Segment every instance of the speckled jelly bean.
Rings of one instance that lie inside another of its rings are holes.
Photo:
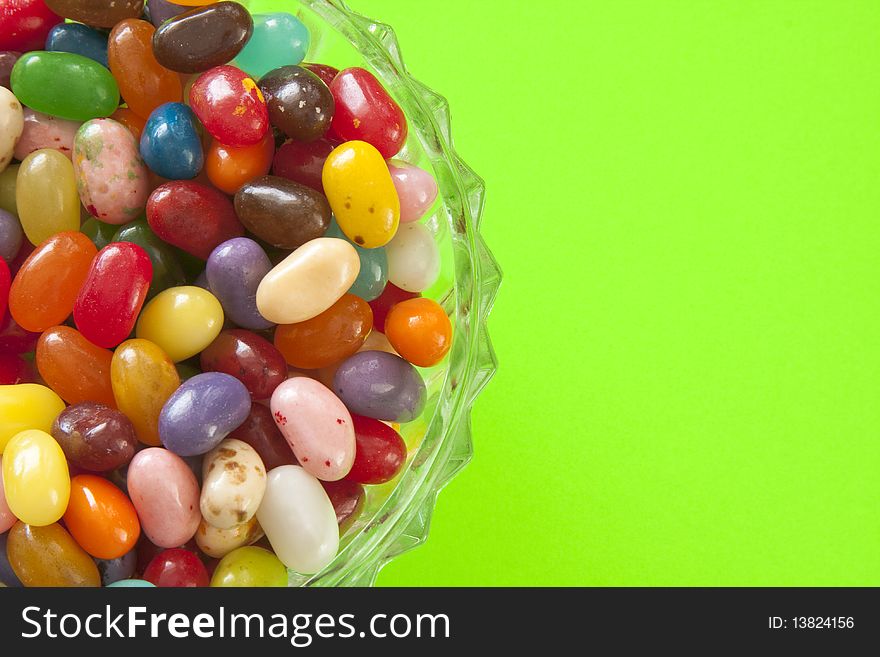
[[[184,461],[174,453],[162,448],[152,447],[137,453],[128,467],[127,486],[131,500],[135,507],[144,533],[151,542],[160,547],[174,547],[182,545],[193,537],[200,523],[199,500],[199,486],[194,474]]]
[[[234,148],[214,140],[209,148],[205,161],[205,171],[212,185],[227,194],[233,195],[245,184],[255,179],[268,174],[272,165],[274,150],[274,137],[268,133],[261,141],[254,145]]]
[[[168,244],[155,235],[145,218],[141,218],[120,227],[113,235],[111,242],[128,242],[138,245],[147,253],[152,265],[152,281],[147,296],[148,300],[165,289],[181,285],[185,282],[185,274],[174,249]]]
[[[10,565],[23,585],[27,587],[99,587],[101,582],[98,569],[91,557],[84,551],[61,525],[54,523],[43,526],[30,525],[20,521],[9,532],[6,549]]]
[[[206,275],[209,288],[219,300],[228,319],[241,327],[249,329],[267,329],[274,324],[260,315],[256,305],[256,292],[261,280],[273,267],[261,246],[249,238],[239,237],[224,242],[214,249],[207,260]]]
[[[222,143],[235,147],[251,145],[260,142],[269,130],[268,114],[265,101],[255,81],[245,73],[233,66],[225,65],[215,67],[201,74],[190,89],[189,102],[193,110],[210,134]]]
[[[325,83],[314,73],[300,66],[290,65],[272,70],[260,79],[259,85],[267,104],[270,122],[287,136],[299,141],[312,141],[325,135],[333,118],[335,105],[333,97]]]
[[[65,526],[80,546],[93,557],[104,559],[115,559],[121,557],[133,549],[140,535],[140,524],[134,507],[126,495],[110,482],[100,476],[85,474],[72,477],[70,500],[63,517]]]
[[[400,201],[400,223],[406,223],[419,220],[434,203],[438,194],[438,187],[435,179],[429,172],[416,166],[400,160],[389,160],[388,165],[389,171]]]
[[[377,419],[399,422],[409,422],[420,415],[426,402],[426,389],[423,380],[411,364],[399,357],[382,351],[367,351],[355,354],[341,364],[334,377],[333,389],[351,412]]]
[[[337,146],[326,159],[322,173],[323,187],[340,228],[354,243],[367,248],[379,247],[388,243],[398,230],[400,211],[399,200],[386,164],[382,156],[374,147],[364,141],[352,141]]]
[[[340,534],[344,533],[353,523],[363,510],[366,497],[364,487],[359,483],[345,479],[333,482],[322,481],[321,483],[333,506],[335,511]]]
[[[359,273],[360,262],[357,253],[351,244],[343,240],[331,238],[318,238],[304,244],[273,268],[262,280],[257,290],[256,302],[260,313],[267,319],[279,324],[290,324],[311,319],[331,306],[349,289]]]
[[[257,334],[250,331],[239,329],[228,329],[221,332],[213,342],[201,352],[200,361],[202,371],[207,372],[212,371],[225,373],[234,376],[244,384],[253,399],[268,399],[276,387],[287,378],[287,366],[283,356],[269,341]]]
[[[46,0],[46,4],[58,15],[89,25],[108,28],[125,19],[139,17],[143,10],[143,0],[115,0],[111,3],[104,0]]]
[[[247,418],[237,429],[230,433],[228,437],[248,443],[255,449],[261,458],[267,471],[282,465],[294,465],[298,463],[289,444],[279,430],[272,416],[271,410],[266,405],[254,402]]]
[[[24,237],[20,222],[16,216],[5,210],[0,209],[0,257],[8,263],[12,261],[18,253]]]
[[[3,454],[3,484],[6,501],[10,510],[21,521],[32,525],[41,526],[52,524],[61,518],[67,506],[70,493],[70,480],[67,463],[63,451],[50,434],[38,429],[28,429],[17,434],[6,444]]]
[[[77,54],[91,59],[108,68],[107,51],[107,35],[89,26],[78,23],[62,23],[53,27],[48,34],[45,44],[45,51],[67,52]]]
[[[275,153],[272,168],[273,175],[279,176],[307,186],[324,194],[322,178],[323,165],[329,155],[335,147],[335,143],[323,138],[306,143],[291,140],[282,145]]]
[[[76,231],[80,224],[80,203],[77,191],[74,169],[70,159],[56,150],[42,149],[29,154],[22,163],[16,181],[16,202],[19,218],[26,236],[32,244],[38,245],[57,233],[64,231]]]
[[[24,129],[15,147],[14,155],[17,160],[24,160],[30,153],[44,148],[57,150],[72,159],[74,140],[81,123],[77,121],[69,121],[38,112],[28,108],[24,108]]]
[[[273,554],[269,551],[258,547],[241,547],[227,554],[217,566],[213,574],[210,585],[214,587],[286,587],[288,582],[287,570],[283,563]]]
[[[332,124],[332,132],[340,141],[349,141],[360,140],[371,144],[380,152],[383,159],[391,158],[402,148],[408,133],[407,121],[403,111],[372,73],[363,68],[353,67],[344,70],[334,77],[330,85],[336,108]]]
[[[175,362],[185,360],[201,352],[216,338],[223,326],[224,316],[220,303],[209,291],[193,286],[183,286],[166,289],[148,302],[137,323],[136,336],[151,341],[157,345]]]
[[[176,548],[163,551],[152,560],[144,572],[143,578],[160,588],[173,587],[207,587],[209,583],[209,576],[203,564],[196,554],[188,550]]]
[[[442,306],[432,299],[417,298],[404,301],[395,305],[387,316],[385,326],[387,338],[398,354],[414,365],[421,367],[430,367],[440,362],[448,352],[452,343],[452,325]]]
[[[263,537],[264,533],[255,516],[248,521],[237,525],[229,529],[221,529],[208,524],[202,520],[196,533],[195,538],[196,545],[206,555],[213,558],[221,558],[233,550],[255,543]]]
[[[435,283],[440,271],[440,256],[438,247],[428,227],[424,224],[412,223],[400,227],[396,235],[386,247],[388,262],[388,279],[398,287],[411,292],[422,292]]]
[[[335,221],[331,221],[330,226],[324,236],[329,237],[334,237],[347,240],[354,246],[359,258],[360,264],[359,274],[350,288],[349,293],[356,295],[367,301],[371,301],[379,296],[385,288],[388,278],[388,265],[385,247],[365,248],[357,245],[350,241]]]
[[[97,254],[75,302],[73,314],[76,326],[89,341],[101,347],[111,348],[116,346],[130,335],[145,300],[152,277],[152,266],[149,258],[142,248],[134,244],[122,242],[109,244]]]
[[[11,163],[16,144],[23,132],[24,124],[23,108],[13,93],[6,88],[0,87],[0,172]]]
[[[202,143],[197,131],[195,115],[189,107],[179,102],[161,104],[150,114],[140,138],[140,153],[149,168],[158,175],[173,180],[185,180],[195,178],[204,166],[204,156]]]
[[[281,66],[300,63],[307,53],[310,43],[310,36],[307,28],[294,16],[288,13],[273,13],[271,14],[255,14],[253,18],[254,24],[253,35],[236,59],[236,63],[244,70],[257,77],[261,77],[270,71]]]
[[[105,472],[127,465],[135,454],[137,447],[137,437],[132,423],[122,412],[101,403],[89,401],[83,401],[70,406],[60,413],[52,425],[51,434],[61,447],[70,463],[81,469],[94,472]]]
[[[84,337],[79,331],[67,326],[57,326],[44,331],[37,344],[35,359],[38,371],[47,384],[67,402],[73,404],[83,401],[96,401],[115,408],[115,402],[110,382],[110,367],[112,352],[97,346]]]
[[[138,145],[130,131],[121,124],[110,119],[94,119],[83,124],[77,132],[74,143],[73,161],[79,195],[83,205],[91,215],[106,223],[123,224],[136,218],[145,208],[149,187],[146,167],[139,153]]]
[[[221,529],[231,529],[252,519],[255,515],[265,492],[266,484],[266,473],[265,468],[257,452],[248,444],[234,439],[227,438],[205,455],[203,463],[203,480],[200,501],[201,514],[206,523]]]
[[[114,584],[118,586],[122,586],[121,582],[130,579],[134,573],[137,565],[137,558],[136,551],[132,550],[121,556],[113,559],[95,559],[101,578],[101,582],[103,586],[110,586]]]
[[[64,119],[80,121],[109,116],[119,105],[119,86],[110,71],[93,60],[73,53],[36,51],[24,54],[16,63],[11,74],[12,90],[23,104],[37,111]]]

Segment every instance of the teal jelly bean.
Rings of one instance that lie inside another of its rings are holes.
[[[385,248],[381,247],[368,249],[360,246],[348,239],[339,227],[334,216],[324,237],[344,239],[354,246],[360,260],[360,272],[348,292],[358,296],[367,301],[371,301],[377,298],[385,288],[388,278],[388,263]]]
[[[109,584],[108,587],[125,588],[153,588],[156,586],[148,581],[137,579],[125,579]]]
[[[310,44],[310,36],[307,27],[293,15],[286,13],[274,13],[270,14],[255,14],[253,33],[247,44],[235,59],[235,63],[243,70],[254,77],[261,77],[270,71],[281,66],[300,63],[304,59]]]

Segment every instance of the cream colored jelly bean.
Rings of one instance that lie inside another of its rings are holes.
[[[203,480],[200,501],[200,507],[203,518],[208,524],[221,529],[230,529],[247,522],[254,517],[262,499],[266,488],[266,472],[262,461],[257,453],[249,444],[233,439],[225,439],[215,448],[205,455],[202,468]]]
[[[210,557],[221,558],[230,552],[240,547],[253,544],[265,535],[255,516],[248,521],[228,529],[216,528],[202,520],[195,535],[195,541],[200,550]]]
[[[5,87],[0,87],[0,171],[4,170],[11,162],[16,144],[22,134],[24,126],[24,119],[23,108],[13,93]]]

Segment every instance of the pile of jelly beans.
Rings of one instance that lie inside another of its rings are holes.
[[[422,295],[438,278],[440,255],[424,219],[436,201],[438,186],[430,173],[396,157],[407,140],[407,120],[398,104],[370,71],[305,62],[311,36],[302,22],[288,13],[253,15],[237,2],[201,0],[9,0],[0,11],[0,496],[0,582],[7,586],[285,586],[289,569],[302,574],[318,573],[337,556],[339,540],[363,508],[368,487],[398,478],[409,456],[399,426],[420,416],[427,401],[422,369],[441,363],[451,346],[451,323],[440,304]]]

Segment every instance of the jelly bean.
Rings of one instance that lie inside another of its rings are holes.
[[[162,184],[151,194],[147,204],[147,218],[152,229],[163,240],[203,260],[207,260],[214,248],[227,240],[244,235],[244,231],[236,216],[232,203],[219,191],[195,182],[176,181]]]
[[[179,102],[171,102],[159,106],[153,111],[145,125],[140,138],[140,153],[151,170],[162,177],[175,180],[195,178],[204,166],[204,154],[201,140],[197,130],[195,116],[190,108]]]
[[[119,557],[112,559],[95,559],[101,578],[102,586],[109,586],[115,584],[118,586],[124,586],[119,583],[128,580],[134,574],[137,564],[137,555],[134,549]]]
[[[172,0],[173,4],[184,6],[198,6],[209,5],[218,1],[219,0]]]
[[[329,366],[341,361],[357,352],[372,328],[372,312],[366,301],[352,294],[345,294],[329,308],[320,314],[304,322],[278,326],[274,338],[275,345],[290,365],[302,369],[315,369]]]
[[[327,139],[318,139],[309,143],[290,141],[282,145],[275,154],[272,166],[273,175],[279,176],[310,187],[324,194],[324,189],[322,179],[322,173],[324,162],[336,146]]]
[[[149,19],[157,29],[166,21],[191,9],[188,7],[172,3],[167,0],[147,0],[146,7],[146,12],[149,16]]]
[[[12,92],[4,87],[0,87],[0,172],[11,163],[16,144],[22,134],[24,126],[24,118],[22,106]]]
[[[42,48],[48,33],[52,27],[62,21],[61,17],[52,11],[43,0],[15,0],[5,2],[0,9],[0,50],[8,50],[27,51]]]
[[[124,493],[104,478],[94,475],[76,475],[71,481],[70,501],[64,515],[65,526],[80,546],[92,556],[102,559],[116,559],[130,552],[135,546],[140,535],[140,526],[135,508]]]
[[[185,274],[172,247],[156,236],[151,229],[145,218],[140,218],[119,228],[112,238],[112,242],[130,242],[138,245],[147,253],[152,265],[152,281],[147,296],[148,300],[166,288],[182,285],[185,281]]]
[[[374,330],[381,332],[385,332],[385,323],[387,315],[394,305],[405,300],[415,298],[421,295],[416,292],[411,292],[400,288],[389,282],[384,289],[381,295],[374,300],[369,302],[373,312]]]
[[[272,268],[271,262],[260,245],[248,238],[241,237],[226,241],[213,250],[207,261],[206,272],[207,283],[210,290],[219,300],[227,317],[239,326],[251,329],[268,329],[274,325],[260,315],[255,300],[257,287],[262,279]]]
[[[93,401],[116,407],[110,382],[110,367],[112,352],[92,344],[78,331],[67,326],[56,326],[44,332],[37,343],[35,359],[38,371],[47,384],[69,403],[73,404],[83,401]]]
[[[137,323],[136,335],[157,344],[175,363],[184,360],[197,354],[207,347],[217,336],[222,328],[224,316],[220,303],[210,292],[194,286],[183,286],[166,289],[148,302]]]
[[[159,433],[164,447],[181,456],[191,456],[206,453],[215,447],[233,430],[243,423],[250,410],[250,394],[239,380],[225,373],[207,372],[191,377],[173,393],[164,406],[159,416]]]
[[[2,463],[2,455],[0,455],[0,534],[2,534],[10,529],[14,525],[17,520],[6,501],[3,484]]]
[[[0,171],[0,209],[18,216],[16,201],[16,190],[17,178],[20,168],[20,164],[12,164],[2,171]]]
[[[23,383],[35,382],[37,379],[32,363],[27,361],[18,354],[4,350],[0,352],[0,385],[9,385]]]
[[[248,521],[228,529],[222,529],[214,527],[202,520],[196,533],[195,540],[198,547],[204,554],[214,558],[221,558],[233,550],[257,542],[264,534],[255,516]]]
[[[252,145],[260,142],[268,132],[268,115],[265,101],[255,81],[242,71],[233,66],[226,65],[215,67],[200,75],[190,89],[190,105],[207,130],[214,138],[227,145],[237,147]]]
[[[70,478],[67,464],[63,451],[50,434],[38,429],[29,429],[16,434],[7,444],[3,453],[3,484],[7,504],[14,515],[23,522],[39,526],[50,525],[61,518],[67,506],[70,493]]]
[[[388,243],[398,230],[400,209],[398,197],[385,161],[375,148],[363,141],[351,141],[336,147],[325,162],[322,174],[323,185],[330,205],[341,229],[356,244],[368,248],[380,247]]]
[[[139,579],[125,579],[107,584],[108,587],[119,588],[155,588],[156,584]]]
[[[362,68],[355,67],[342,70],[329,85],[337,108],[332,123],[332,133],[342,141],[360,140],[368,143],[375,147],[381,154],[382,159],[389,159],[399,152],[406,140],[408,131],[406,118],[403,111],[372,73]]]
[[[356,456],[350,471],[345,479],[363,484],[383,484],[394,478],[402,469],[407,457],[406,445],[399,433],[383,422],[367,417],[352,415],[356,439]]]
[[[38,112],[28,108],[24,108],[24,126],[22,134],[16,145],[14,152],[14,157],[19,160],[23,160],[32,152],[46,148],[57,150],[68,157],[72,157],[75,135],[81,124],[77,121],[69,121]]]
[[[125,466],[133,457],[137,448],[137,438],[131,421],[120,411],[100,403],[92,402],[80,402],[69,407],[60,413],[52,425],[51,434],[60,445],[70,463],[80,469],[96,472],[104,472]]]
[[[21,588],[23,585],[16,575],[9,561],[7,554],[7,549],[8,533],[0,533],[0,585],[8,587]]]
[[[7,309],[11,278],[10,270],[5,260],[0,260],[0,316],[5,315]]]
[[[386,287],[388,275],[388,267],[386,251],[384,247],[380,247],[368,249],[359,246],[352,243],[358,254],[360,262],[360,269],[358,275],[348,292],[354,294],[367,301],[371,301],[379,296]],[[343,239],[349,241],[336,222],[332,220],[325,236]]]
[[[307,27],[290,13],[255,14],[253,18],[254,23],[253,34],[247,44],[236,59],[236,63],[244,70],[257,77],[261,77],[273,69],[290,64],[299,64],[305,56],[310,44],[310,36]]]
[[[93,244],[97,249],[102,249],[113,241],[113,238],[119,229],[118,225],[108,224],[100,221],[93,217],[91,217],[82,223],[80,230]]]
[[[237,2],[220,2],[215,4],[197,8],[177,16],[158,27],[153,39],[153,47],[157,60],[169,69],[185,73],[196,73],[205,71],[213,67],[225,64],[234,58],[246,44],[253,30],[253,21],[247,9]]]
[[[452,334],[451,322],[440,304],[433,300],[424,298],[415,298],[398,303],[389,312],[386,321],[386,334],[389,341],[399,355],[414,365],[421,367],[430,367],[440,362],[451,348]]]
[[[79,195],[83,205],[91,215],[106,223],[119,225],[131,221],[139,215],[145,207],[149,190],[147,171],[139,152],[138,145],[130,131],[125,126],[110,119],[94,119],[83,124],[76,134],[73,153],[73,160]]]
[[[143,10],[143,0],[115,0],[111,3],[104,0],[46,0],[46,4],[56,13],[63,17],[89,25],[108,28],[127,18],[134,18],[140,16]]]
[[[355,482],[344,479],[339,481],[331,482],[321,482],[335,510],[340,533],[344,533],[353,523],[361,513],[365,504],[365,492],[363,486]]]
[[[300,466],[286,465],[274,469],[268,473],[266,493],[257,514],[258,519],[279,559],[289,568],[304,574],[316,573],[329,564],[337,554],[339,540],[339,534],[335,511],[326,493],[318,480]]]
[[[172,548],[162,552],[151,561],[143,575],[144,579],[161,588],[168,587],[209,587],[209,577],[204,565],[194,553],[188,550],[177,548]]]
[[[73,53],[36,51],[24,54],[15,64],[11,76],[12,89],[21,102],[34,110],[64,119],[80,121],[109,116],[119,105],[119,86],[109,70],[93,60]]]
[[[23,237],[23,232],[19,221],[16,216],[5,210],[0,210],[0,257],[8,263],[14,259],[20,248]]]
[[[24,330],[15,322],[11,315],[7,313],[0,320],[0,350],[15,354],[23,354],[34,351],[36,344],[40,334]]]
[[[296,140],[305,142],[312,141],[325,135],[333,118],[334,112],[334,99],[327,85],[314,73],[300,66],[288,65],[272,70],[260,79],[259,85],[266,101],[270,123],[288,136]]]
[[[374,330],[369,335],[359,350],[360,351],[383,351],[395,355],[399,355],[393,348],[384,334]]]
[[[42,385],[29,383],[25,384],[0,386],[0,453],[4,452],[8,443],[13,436],[29,429],[38,429],[48,433],[57,415],[65,408],[64,402],[54,391]]]
[[[201,373],[201,370],[191,362],[182,362],[174,365],[182,382],[187,380]]]
[[[241,441],[227,438],[205,455],[203,463],[203,482],[200,500],[200,508],[204,521],[210,525],[222,529],[230,529],[247,522],[254,517],[265,492],[266,482],[266,471],[258,453],[249,445]]]
[[[143,532],[150,541],[159,547],[176,547],[184,544],[194,536],[200,521],[198,483],[192,471],[180,457],[166,449],[151,447],[136,454],[129,465],[127,479],[128,491],[139,518]]]
[[[15,63],[21,55],[21,53],[16,51],[0,51],[0,87],[11,88],[10,75]]]
[[[326,198],[311,188],[278,176],[263,176],[245,184],[236,193],[234,202],[237,216],[247,229],[265,242],[282,249],[293,250],[309,241],[323,236],[330,224],[331,210]]]
[[[119,89],[129,108],[138,115],[146,120],[157,107],[165,103],[180,102],[182,98],[182,85],[178,74],[160,65],[153,52],[152,39],[156,30],[154,26],[146,21],[133,18],[129,18],[115,24],[109,36],[108,58],[110,70],[119,85]]]
[[[70,159],[57,151],[49,149],[42,149],[29,154],[22,163],[16,183],[16,202],[20,221],[25,234],[33,245],[38,245],[59,232],[78,230],[80,223],[80,204],[77,192],[74,169]]]
[[[11,567],[24,586],[29,587],[99,587],[101,582],[99,571],[91,557],[82,549],[62,526],[56,523],[52,523],[46,526],[36,526],[19,522],[10,530],[6,548]]]
[[[417,223],[409,223],[401,227],[386,248],[388,263],[388,279],[397,286],[411,292],[421,292],[430,287],[437,280],[440,270],[440,257],[439,250],[430,231],[426,225]]]
[[[228,438],[245,442],[253,447],[259,455],[267,471],[282,465],[294,465],[299,464],[292,450],[278,428],[268,407],[262,404],[254,402],[251,407],[248,417],[238,428],[229,434]]]
[[[120,107],[109,117],[125,126],[131,132],[139,146],[142,133],[146,125],[146,121],[140,117],[127,107]]]
[[[108,48],[107,35],[89,26],[77,23],[62,23],[53,27],[47,37],[44,50],[49,51],[65,52],[74,53],[91,59],[108,68],[107,52]]]
[[[286,587],[288,582],[287,570],[283,563],[273,554],[269,551],[258,547],[241,547],[231,552],[220,561],[212,577],[210,585],[214,587]]]
[[[246,330],[236,329],[223,330],[214,341],[201,353],[200,360],[202,372],[212,371],[225,373],[235,377],[243,383],[253,399],[266,399],[270,397],[274,389],[287,378],[287,366],[281,353],[269,342],[257,334]]]
[[[329,87],[335,77],[339,74],[339,70],[334,67],[328,65],[316,63],[303,63],[302,66],[316,75]]]
[[[438,189],[436,181],[432,175],[423,169],[399,160],[390,160],[388,164],[389,171],[400,201],[400,223],[406,223],[419,220],[437,199]]]
[[[426,403],[426,389],[423,380],[411,364],[399,357],[382,351],[359,352],[343,362],[335,374],[333,389],[351,412],[377,419],[399,422],[408,422],[419,416]]]
[[[143,306],[152,277],[152,267],[149,257],[142,248],[134,244],[122,242],[109,244],[98,252],[74,304],[74,319],[77,327],[88,340],[101,347],[112,348],[127,338],[134,327],[138,314]]]
[[[211,183],[220,190],[228,194],[234,194],[244,184],[269,173],[272,164],[274,153],[274,140],[271,134],[267,134],[262,140],[255,145],[235,148],[227,146],[217,141],[213,141],[206,156],[205,165],[205,170]]]
[[[350,287],[359,273],[359,259],[353,246],[344,240],[329,238],[318,238],[304,244],[278,264],[264,277],[257,290],[256,300],[259,311],[264,318],[279,324],[290,324],[311,319],[332,306]]]
[[[271,398],[270,407],[277,425],[291,446],[299,462],[304,469],[321,480],[333,481],[343,478],[350,470],[355,457],[355,434],[350,414],[343,404],[327,387],[312,379],[304,377],[295,377],[287,380],[276,388]]]

